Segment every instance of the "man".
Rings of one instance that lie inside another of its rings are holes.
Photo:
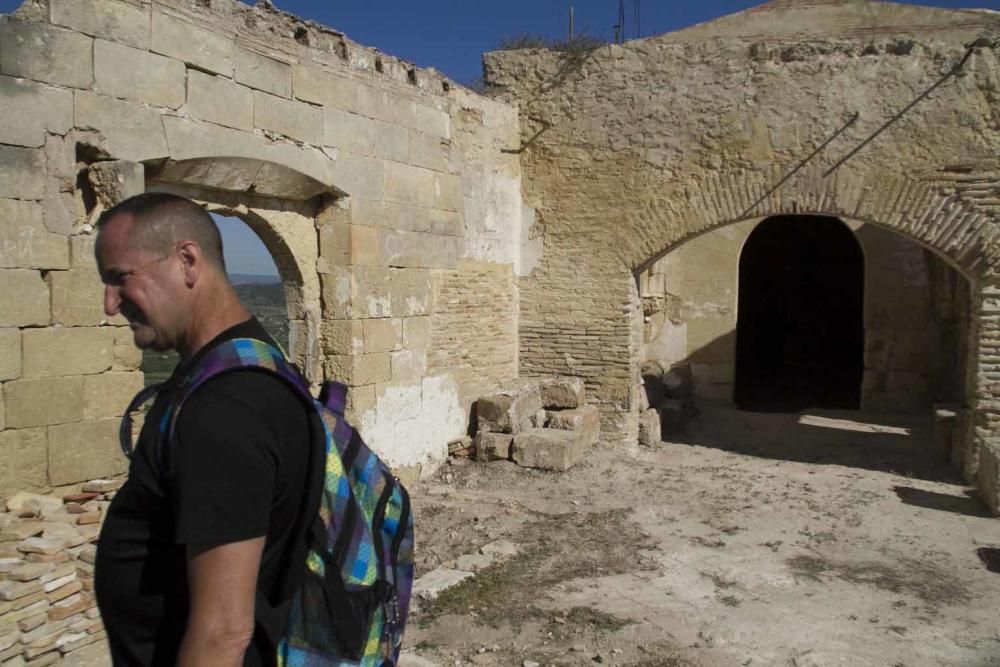
[[[307,485],[309,417],[296,395],[277,378],[251,370],[235,371],[209,380],[184,402],[173,438],[159,443],[158,423],[180,381],[207,351],[224,340],[247,337],[274,342],[241,304],[226,275],[219,230],[204,210],[189,200],[166,194],[148,193],[124,201],[100,216],[95,253],[104,288],[104,309],[109,316],[124,315],[139,349],[177,350],[181,361],[151,407],[130,464],[129,478],[111,503],[99,540],[94,587],[116,665],[171,665],[220,667],[273,664],[275,655],[254,615],[261,599],[277,605],[281,576],[290,569],[291,533]]]

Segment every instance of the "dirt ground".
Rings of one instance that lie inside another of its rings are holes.
[[[569,473],[545,473],[502,462],[444,466],[434,478],[411,489],[415,504],[418,576],[501,539],[518,544],[519,554],[487,567],[431,602],[418,603],[407,629],[405,665],[564,665],[847,666],[1000,665],[1000,520],[989,517],[953,469],[932,455],[930,420],[823,411],[798,414],[760,414],[704,405],[701,416],[670,442],[633,453],[601,446]]]

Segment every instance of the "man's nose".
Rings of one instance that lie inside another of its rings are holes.
[[[107,316],[111,317],[116,315],[120,312],[121,301],[120,288],[112,285],[105,285],[104,294],[104,311]]]

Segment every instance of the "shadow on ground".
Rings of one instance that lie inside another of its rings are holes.
[[[907,486],[898,485],[892,488],[902,502],[909,505],[968,516],[983,517],[991,516],[984,505],[976,496],[974,492],[968,491],[961,495],[953,495],[919,489]]]
[[[681,432],[663,436],[669,442],[711,447],[735,453],[771,459],[808,463],[838,465],[896,474],[923,480],[963,484],[960,473],[933,450],[932,421],[920,415],[880,414],[839,410],[810,410],[783,414],[751,412],[720,404],[701,404],[701,414]],[[978,500],[957,498],[953,501],[910,495],[911,502],[938,502],[936,509],[972,513],[968,503],[978,504]]]

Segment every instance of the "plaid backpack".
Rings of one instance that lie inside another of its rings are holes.
[[[364,443],[356,430],[344,418],[347,387],[337,382],[325,382],[318,399],[311,395],[307,381],[278,349],[257,339],[231,339],[211,349],[183,380],[159,424],[159,448],[169,443],[183,402],[206,381],[221,374],[241,370],[265,372],[282,379],[308,405],[313,416],[311,446],[314,483],[307,489],[302,517],[292,534],[300,538],[289,562],[305,565],[290,568],[280,586],[283,600],[276,608],[258,592],[255,614],[258,625],[277,650],[278,667],[316,667],[357,665],[363,667],[393,666],[397,662],[408,610],[413,578],[413,523],[408,492],[378,457]],[[124,417],[120,436],[127,455],[131,452],[131,414],[156,391],[151,386],[138,394]]]

